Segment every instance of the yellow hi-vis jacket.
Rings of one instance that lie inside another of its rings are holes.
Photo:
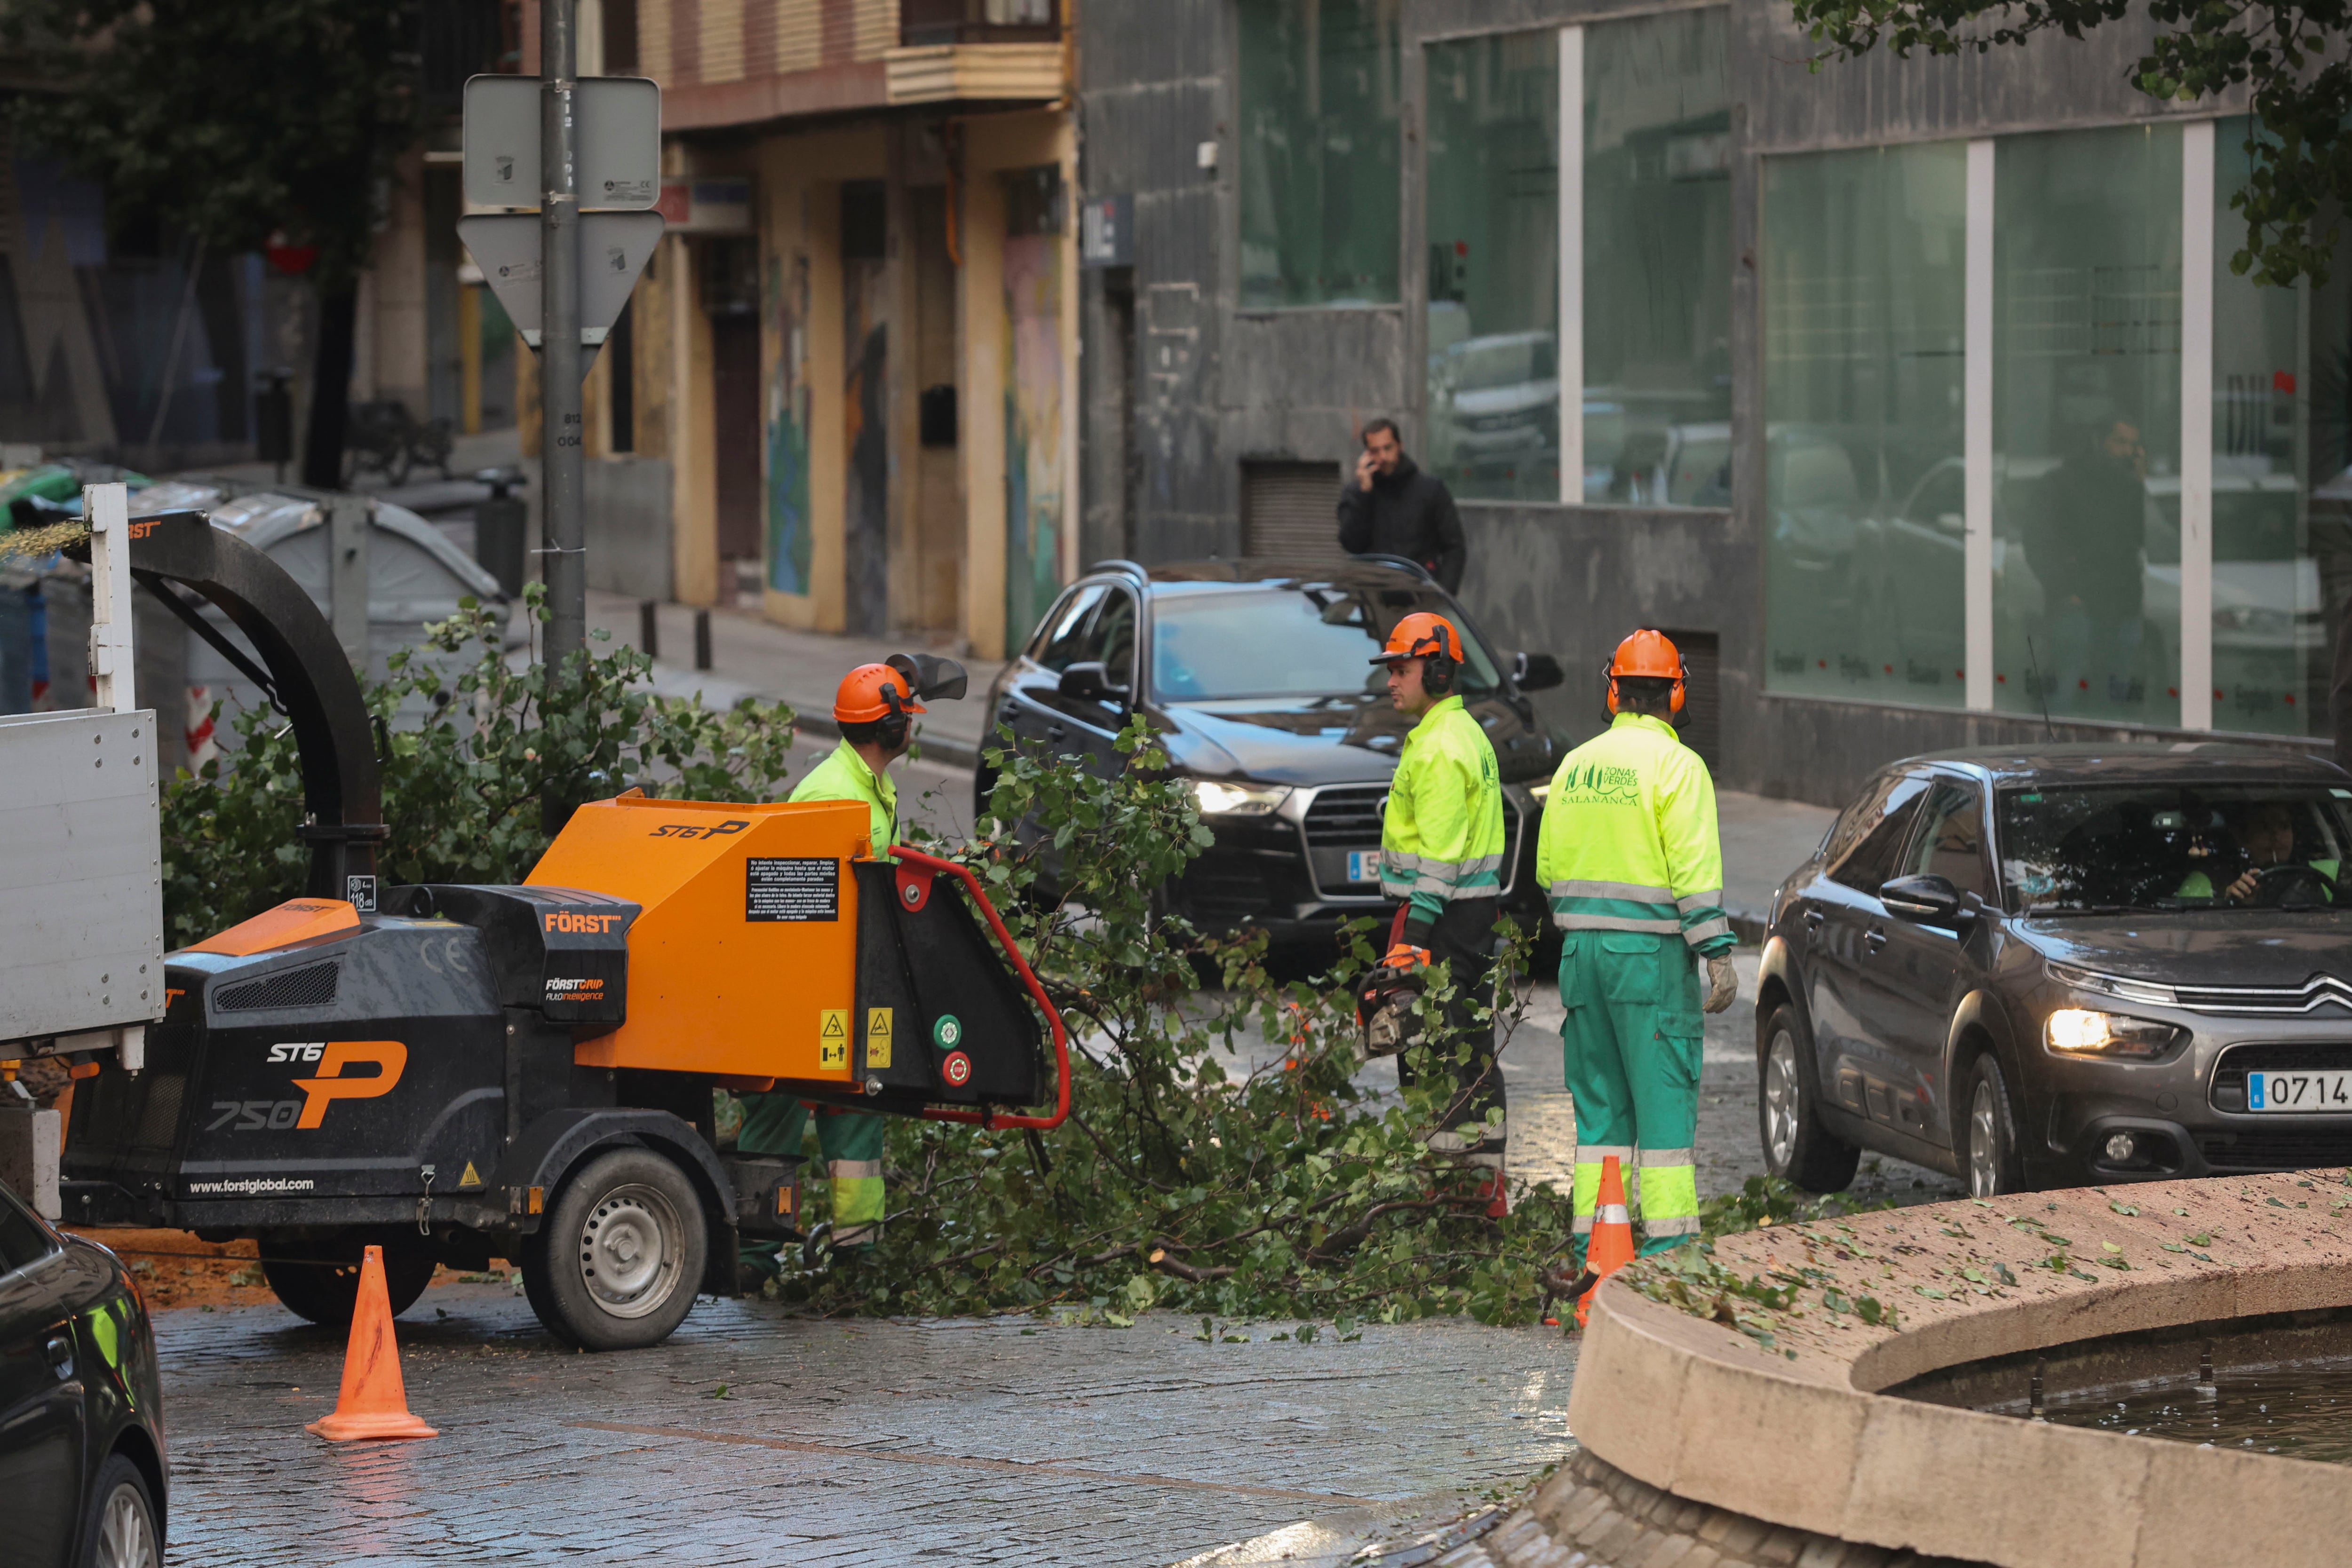
[[[1457,695],[1446,695],[1423,715],[1402,746],[1384,810],[1381,883],[1386,895],[1403,899],[1434,918],[1448,902],[1499,895],[1506,837],[1498,767],[1490,741]]]
[[[788,800],[794,803],[812,801],[862,801],[869,808],[870,853],[877,859],[887,859],[897,837],[896,787],[887,773],[877,775],[845,739],[793,789]]]
[[[1610,729],[1569,754],[1555,775],[1545,805],[1538,842],[1538,878],[1548,891],[1554,924],[1563,930],[1612,930],[1681,935],[1691,946],[1709,957],[1728,951],[1737,942],[1720,904],[1723,875],[1716,800],[1705,762],[1682,744],[1670,723],[1654,716],[1621,712]]]

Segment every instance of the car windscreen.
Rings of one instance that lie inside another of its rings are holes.
[[[2000,794],[2000,847],[2006,906],[2013,914],[2165,913],[2198,909],[2337,911],[2352,915],[2352,892],[2337,893],[2336,883],[2352,841],[2352,790],[2314,784],[2144,783],[2015,789]]]
[[[1435,591],[1403,589],[1352,589],[1310,583],[1301,587],[1244,591],[1163,594],[1154,599],[1151,660],[1153,693],[1163,701],[1338,695],[1385,691],[1385,669],[1369,664],[1397,621],[1419,610],[1452,614],[1452,608]],[[1502,685],[1491,656],[1465,630],[1463,638],[1466,664],[1455,689],[1467,699],[1492,695]]]

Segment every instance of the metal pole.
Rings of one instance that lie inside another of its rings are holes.
[[[541,356],[544,570],[551,615],[544,649],[548,664],[556,669],[584,646],[585,610],[580,262],[575,117],[577,0],[541,0],[542,297],[543,311]]]

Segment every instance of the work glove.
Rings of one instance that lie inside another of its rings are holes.
[[[1727,1010],[1738,998],[1738,974],[1728,956],[1717,956],[1706,958],[1709,988],[1703,1009],[1708,1013],[1718,1013]]]
[[[1428,949],[1400,941],[1391,946],[1383,957],[1381,966],[1404,974],[1418,968],[1427,968],[1433,961],[1431,953]]]

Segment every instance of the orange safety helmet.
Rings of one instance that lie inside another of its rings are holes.
[[[1447,619],[1432,612],[1416,612],[1402,618],[1393,628],[1381,652],[1370,659],[1370,664],[1394,664],[1409,658],[1437,654],[1458,664],[1464,658],[1458,632]]]
[[[896,715],[926,713],[927,709],[913,697],[912,684],[904,674],[887,664],[877,663],[859,665],[845,675],[838,686],[832,716],[838,722],[871,722],[888,718]]]
[[[1613,716],[1620,710],[1618,680],[1622,677],[1671,680],[1670,714],[1681,714],[1686,703],[1688,672],[1676,646],[1663,632],[1646,628],[1638,630],[1620,643],[1605,672],[1608,678],[1607,707]]]
[[[1456,628],[1445,618],[1432,612],[1414,612],[1399,620],[1381,652],[1368,662],[1394,666],[1408,658],[1423,658],[1422,677],[1423,690],[1433,697],[1450,693],[1463,656],[1461,641]]]

